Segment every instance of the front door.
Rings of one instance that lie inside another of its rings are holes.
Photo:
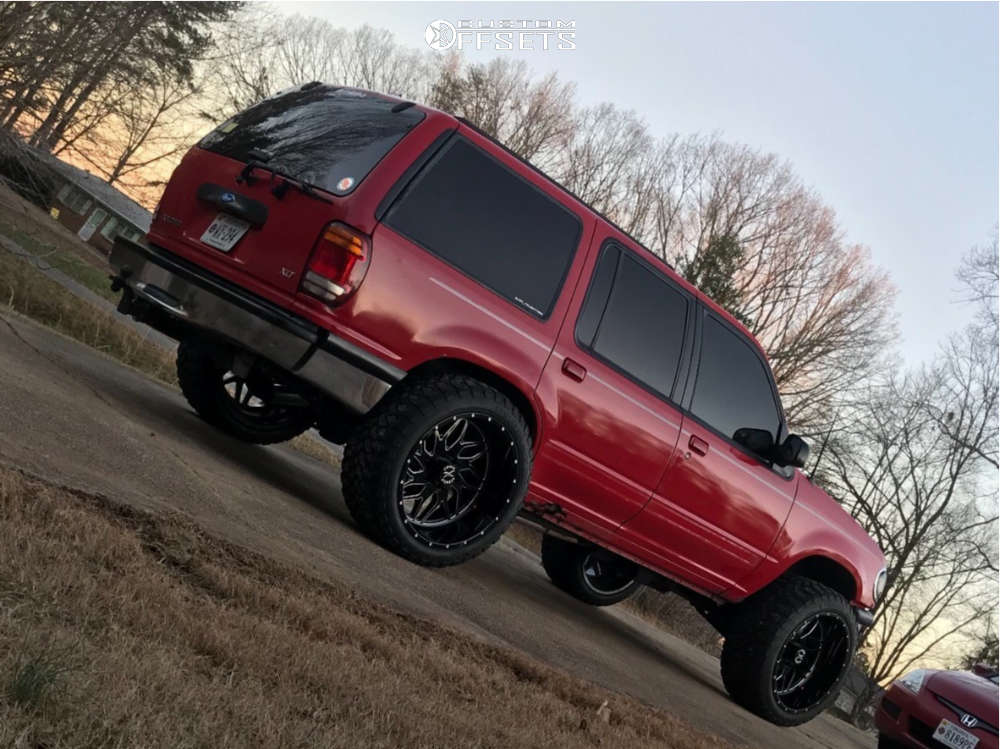
[[[600,248],[587,265],[594,268],[589,285],[580,283],[568,315],[538,385],[541,403],[548,404],[542,431],[545,441],[536,457],[528,502],[558,507],[565,515],[565,522],[598,539],[614,537],[619,526],[645,506],[674,453],[681,427],[681,416],[669,399],[682,388],[693,330],[694,299],[636,253],[613,241],[597,236],[594,245]]]
[[[641,546],[667,569],[677,570],[684,578],[706,590],[716,592],[735,586],[763,560],[790,512],[799,478],[796,472],[771,465],[732,440],[737,428],[750,427],[769,430],[776,441],[783,436],[783,420],[775,387],[764,358],[743,333],[701,307],[701,343],[694,383],[678,446],[678,459],[662,478],[647,508],[622,529],[623,537]]]
[[[97,227],[101,225],[109,214],[101,208],[95,208],[78,232],[78,235],[82,240],[87,241],[92,237]]]

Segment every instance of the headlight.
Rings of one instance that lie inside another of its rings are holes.
[[[907,674],[899,680],[899,683],[907,689],[915,694],[919,694],[927,675],[927,671],[922,669],[917,669]]]
[[[885,568],[882,568],[877,575],[874,586],[874,601],[877,603],[881,598],[885,591],[887,580],[887,572]]]

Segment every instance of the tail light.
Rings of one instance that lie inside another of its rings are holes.
[[[327,226],[318,240],[309,259],[301,284],[302,291],[332,304],[341,304],[354,293],[363,280],[371,260],[371,244],[367,236],[342,223],[334,222]]]

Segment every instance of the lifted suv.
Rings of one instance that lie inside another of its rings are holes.
[[[344,498],[359,527],[382,545],[421,565],[443,566],[469,560],[494,543],[519,513],[544,527],[543,566],[556,586],[593,605],[614,604],[642,584],[681,592],[723,634],[722,677],[733,699],[772,722],[791,726],[809,719],[832,702],[885,578],[881,550],[833,500],[799,473],[809,449],[787,429],[770,368],[759,345],[737,321],[616,226],[467,123],[444,113],[375,93],[312,83],[268,99],[220,125],[185,156],[162,195],[146,244],[117,240],[111,258],[123,311],[179,340],[178,375],[184,394],[202,419],[241,440],[262,444],[286,440],[311,427],[345,448],[342,475]]]

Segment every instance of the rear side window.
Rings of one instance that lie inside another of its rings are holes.
[[[349,194],[382,158],[413,128],[423,120],[424,114],[412,106],[395,112],[391,109],[398,103],[359,91],[318,84],[303,87],[278,94],[255,105],[225,122],[201,140],[199,147],[242,162],[263,161],[269,168],[338,195]]]
[[[540,318],[548,317],[559,293],[580,236],[581,224],[577,216],[463,138],[455,137],[426,168],[393,205],[385,219],[386,224],[523,309]]]
[[[681,360],[689,303],[688,298],[657,273],[629,255],[612,247],[604,251],[595,271],[586,301],[578,319],[577,336],[581,343],[606,361],[660,394],[670,397]]]
[[[710,316],[705,316],[701,355],[691,410],[694,415],[730,439],[738,429],[747,427],[768,430],[776,440],[780,424],[780,412],[772,389],[770,376],[762,360],[747,341]]]

